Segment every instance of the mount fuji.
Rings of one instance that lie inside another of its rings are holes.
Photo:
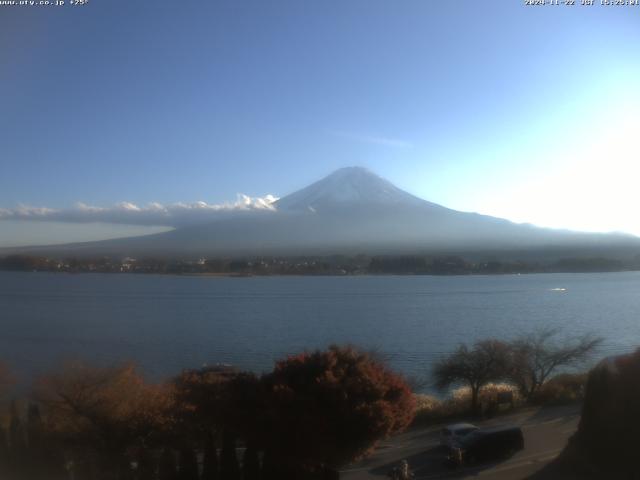
[[[510,252],[556,252],[563,255],[576,252],[588,254],[640,252],[640,238],[621,234],[594,234],[542,228],[475,213],[460,212],[426,201],[400,189],[388,181],[363,168],[349,167],[338,170],[324,178],[275,202],[271,210],[234,213],[207,223],[178,228],[168,232],[146,236],[50,247],[34,247],[27,250],[51,254],[191,257],[213,255],[265,255],[364,254]]]

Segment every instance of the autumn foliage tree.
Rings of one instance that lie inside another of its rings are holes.
[[[237,370],[227,367],[212,366],[199,369],[185,370],[173,380],[175,411],[176,420],[180,423],[181,428],[202,433],[220,429],[225,416],[225,407],[228,402],[228,382],[238,374]]]
[[[203,476],[208,479],[223,478],[227,480],[233,480],[240,477],[240,468],[236,454],[236,441],[239,437],[251,449],[261,431],[262,418],[259,414],[257,406],[263,398],[260,394],[259,379],[253,374],[222,366],[214,366],[195,370],[185,370],[174,381],[174,412],[176,437],[183,447],[196,448],[203,451]],[[217,457],[216,444],[222,447],[219,462]]]
[[[14,376],[9,368],[6,364],[0,362],[0,398],[4,397],[8,392],[15,382]]]
[[[407,428],[414,416],[414,400],[410,389],[404,379],[391,371],[371,355],[350,347],[331,346],[328,350],[305,353],[290,357],[277,363],[273,372],[264,377],[266,401],[266,417],[269,423],[267,430],[265,460],[278,465],[309,472],[338,468],[370,452],[379,440]]]
[[[638,437],[640,430],[640,348],[632,354],[610,357],[600,362],[589,374],[582,414],[578,431],[571,441],[569,451],[572,447],[579,456],[574,459],[585,467],[590,466],[595,467],[599,474],[588,478],[639,478],[640,468],[638,464]]]
[[[42,407],[42,417],[49,436],[57,441],[73,458],[77,466],[89,461],[97,463],[97,471],[108,478],[112,474],[128,467],[127,456],[133,450],[149,442],[155,433],[162,430],[169,399],[163,386],[146,383],[133,365],[128,364],[116,367],[93,367],[83,364],[70,364],[60,372],[40,378],[35,390],[35,398]]]
[[[376,356],[348,347],[334,347],[290,357],[277,363],[273,372],[261,377],[226,367],[210,367],[185,371],[165,384],[148,384],[132,364],[100,368],[76,362],[37,380],[29,403],[22,403],[12,409],[10,428],[0,434],[0,476],[6,472],[13,478],[59,480],[69,477],[84,480],[205,480],[334,479],[339,467],[368,453],[379,440],[408,426],[414,415],[414,399],[407,381],[392,372]],[[237,454],[237,446],[245,447],[241,463]],[[35,464],[46,465],[46,469],[34,469]],[[19,458],[29,458],[28,462],[14,462]]]

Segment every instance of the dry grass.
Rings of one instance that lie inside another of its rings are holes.
[[[423,425],[441,422],[456,418],[463,417],[469,413],[471,401],[471,393],[469,387],[462,387],[452,391],[448,397],[444,399],[440,399],[434,396],[421,394],[415,394],[416,404],[416,418],[413,425]],[[504,406],[498,406],[497,401],[498,393],[509,392],[513,392],[514,404],[515,407],[523,403],[515,387],[503,383],[493,384],[493,383],[486,386],[481,390],[479,398],[481,403],[483,412],[488,415],[492,415],[505,408],[510,409],[512,405]]]
[[[415,394],[416,406],[416,415],[413,425],[426,425],[448,421],[468,416],[471,402],[471,393],[469,387],[461,387],[450,392],[449,396],[443,399],[431,395]],[[537,405],[553,405],[573,403],[583,399],[587,374],[562,374],[552,378],[537,393],[530,403]],[[492,383],[482,388],[479,398],[484,416],[491,416],[505,410],[524,405],[525,401],[514,386],[506,383]],[[513,405],[497,405],[498,393],[511,392],[513,396]]]
[[[581,373],[577,374],[563,374],[555,376],[543,385],[531,401],[538,405],[555,405],[572,403],[583,400],[584,396],[584,391],[587,379],[587,373]]]

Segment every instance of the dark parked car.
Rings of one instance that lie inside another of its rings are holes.
[[[521,428],[509,426],[511,427],[497,427],[477,430],[460,439],[458,443],[452,447],[450,459],[454,464],[471,464],[509,457],[518,451],[524,449],[524,443],[523,434]]]

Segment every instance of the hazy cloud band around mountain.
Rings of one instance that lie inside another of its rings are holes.
[[[230,212],[275,211],[274,203],[279,199],[271,194],[263,197],[251,197],[240,193],[235,202],[227,202],[219,204],[212,204],[202,201],[191,203],[178,203],[166,205],[155,202],[142,206],[127,202],[123,202],[111,207],[97,207],[79,203],[70,209],[55,209],[44,207],[33,207],[21,205],[13,209],[0,209],[0,220],[57,221],[61,222],[84,223],[99,222],[134,225],[156,225],[178,227],[207,222]]]

